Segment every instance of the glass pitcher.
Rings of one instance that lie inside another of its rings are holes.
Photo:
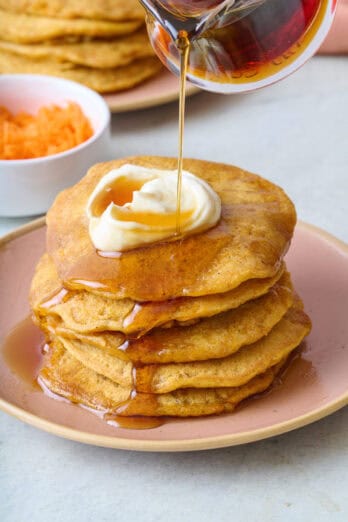
[[[179,53],[176,43],[179,36],[183,34],[190,39],[187,80],[203,89],[227,94],[252,90],[271,84],[292,73],[313,55],[323,41],[332,23],[337,0],[156,0],[141,0],[147,12],[147,27],[151,42],[157,54],[166,67],[178,76],[180,67]]]

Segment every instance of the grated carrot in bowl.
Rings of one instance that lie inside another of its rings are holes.
[[[93,134],[93,130],[89,120],[82,111],[78,104],[71,102],[64,107],[54,105],[41,107],[36,115],[32,115],[25,112],[20,112],[15,115],[5,108],[0,106],[0,159],[6,160],[31,159],[59,153],[75,147],[90,138]]]

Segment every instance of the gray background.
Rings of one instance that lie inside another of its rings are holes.
[[[348,521],[348,407],[330,416],[312,425],[282,436],[244,446],[206,452],[171,454],[142,454],[86,446],[47,435],[0,412],[0,520],[4,522],[109,521],[178,521],[203,522],[212,520],[237,522],[270,521]],[[253,94],[228,97],[202,93],[188,100],[185,151],[187,156],[236,164],[265,176],[281,185],[295,202],[299,218],[321,227],[348,242],[347,196],[348,190],[348,59],[315,57],[296,74],[280,83]],[[175,155],[177,138],[177,105],[170,105],[116,116],[112,120],[112,157],[137,154]],[[0,235],[28,220],[20,219],[0,219]]]

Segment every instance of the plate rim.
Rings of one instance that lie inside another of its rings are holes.
[[[115,437],[103,435],[98,435],[61,425],[44,419],[24,409],[14,405],[4,399],[0,398],[0,410],[28,424],[51,434],[73,441],[91,445],[116,449],[151,452],[165,452],[196,451],[234,446],[258,441],[298,429],[323,418],[337,411],[348,404],[348,387],[346,392],[322,407],[317,408],[307,413],[289,420],[266,427],[235,434],[229,434],[191,439],[174,439],[165,441],[153,440],[130,439],[125,437]],[[29,222],[11,231],[0,238],[0,249],[9,242],[41,227],[46,224],[45,216]],[[348,244],[319,227],[299,220],[295,226],[309,231],[323,238],[348,255]]]

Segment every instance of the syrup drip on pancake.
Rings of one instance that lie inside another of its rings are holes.
[[[129,277],[140,265],[147,266],[148,262],[148,254],[151,250],[156,248],[159,258],[163,259],[162,271],[153,270],[145,280],[137,270],[136,283],[140,278],[144,280],[141,285],[144,301],[157,289],[158,293],[163,293],[159,289],[164,285],[179,288],[182,294],[190,296],[190,286],[194,287],[204,271],[205,266],[213,264],[216,257],[231,242],[231,236],[224,222],[220,222],[217,226],[201,234],[171,242],[155,243],[139,248],[123,252],[114,252],[96,251],[90,252],[82,256],[65,272],[63,277],[67,288],[72,289],[101,289],[107,292],[118,292],[121,287],[116,278],[101,277],[100,274],[123,274],[129,285]],[[197,238],[201,238],[200,247],[201,257],[197,258]],[[274,265],[274,275],[280,269],[281,260]],[[100,269],[100,262],[102,258],[104,267],[102,273]],[[258,244],[256,238],[254,244],[256,249]],[[170,260],[171,271],[167,269]],[[181,248],[181,243],[185,243],[185,248]],[[117,266],[112,262],[117,258]],[[85,274],[82,279],[79,274]],[[194,265],[196,270],[191,270]]]
[[[47,298],[40,304],[40,308],[44,309],[48,309],[54,306],[58,305],[62,303],[68,298],[69,292],[66,288],[62,287],[62,288]]]
[[[134,192],[140,191],[145,184],[154,179],[150,172],[147,178],[133,179],[126,176],[117,177],[103,187],[93,200],[90,209],[91,216],[95,218],[100,218],[109,206],[112,205],[110,215],[113,220],[120,222],[131,222],[141,226],[143,225],[147,226],[147,233],[158,234],[158,228],[162,228],[172,230],[176,229],[176,233],[173,233],[163,241],[171,241],[178,238],[178,232],[179,222],[188,222],[192,217],[194,210],[192,209],[181,212],[180,203],[177,199],[177,206],[176,211],[161,213],[157,212],[133,210],[129,204],[133,203]],[[121,251],[106,251],[97,249],[97,253],[103,257],[120,257]],[[177,197],[181,196],[182,170],[182,158],[181,156],[177,192]],[[153,240],[151,244],[160,242],[158,240]],[[181,151],[182,149],[182,136],[181,138]]]
[[[91,211],[94,216],[100,217],[110,204],[112,203],[120,207],[132,202],[134,192],[140,190],[145,183],[151,179],[144,180],[130,179],[124,176],[116,179],[111,183],[107,185],[95,199],[92,206]],[[129,208],[125,207],[124,209],[112,208],[112,215],[114,219],[122,221],[134,221],[138,223],[149,225],[157,225],[160,220],[165,222],[169,219],[170,224],[173,220],[172,215],[166,216],[160,216],[155,213],[141,212],[132,212]],[[108,257],[117,257],[121,254],[118,252],[109,252],[97,251],[100,255]]]
[[[94,216],[100,217],[111,203],[123,208],[117,208],[113,207],[112,212],[112,217],[117,220],[122,221],[133,221],[137,223],[151,226],[155,226],[161,224],[166,227],[174,227],[177,218],[176,213],[160,214],[148,212],[134,212],[124,205],[132,202],[134,192],[140,190],[145,183],[151,179],[143,180],[136,180],[125,177],[118,177],[114,182],[107,185],[95,199],[92,206],[91,211]],[[118,257],[120,252],[109,252],[97,251],[100,255],[108,257]],[[185,218],[189,218],[193,211],[185,212]]]
[[[115,180],[114,183],[107,185],[94,200],[91,210],[93,214],[98,217],[101,216],[108,206],[112,203],[116,205],[121,206],[132,202],[134,192],[141,189],[144,184],[147,180],[139,180],[129,179],[125,177],[120,177]]]

